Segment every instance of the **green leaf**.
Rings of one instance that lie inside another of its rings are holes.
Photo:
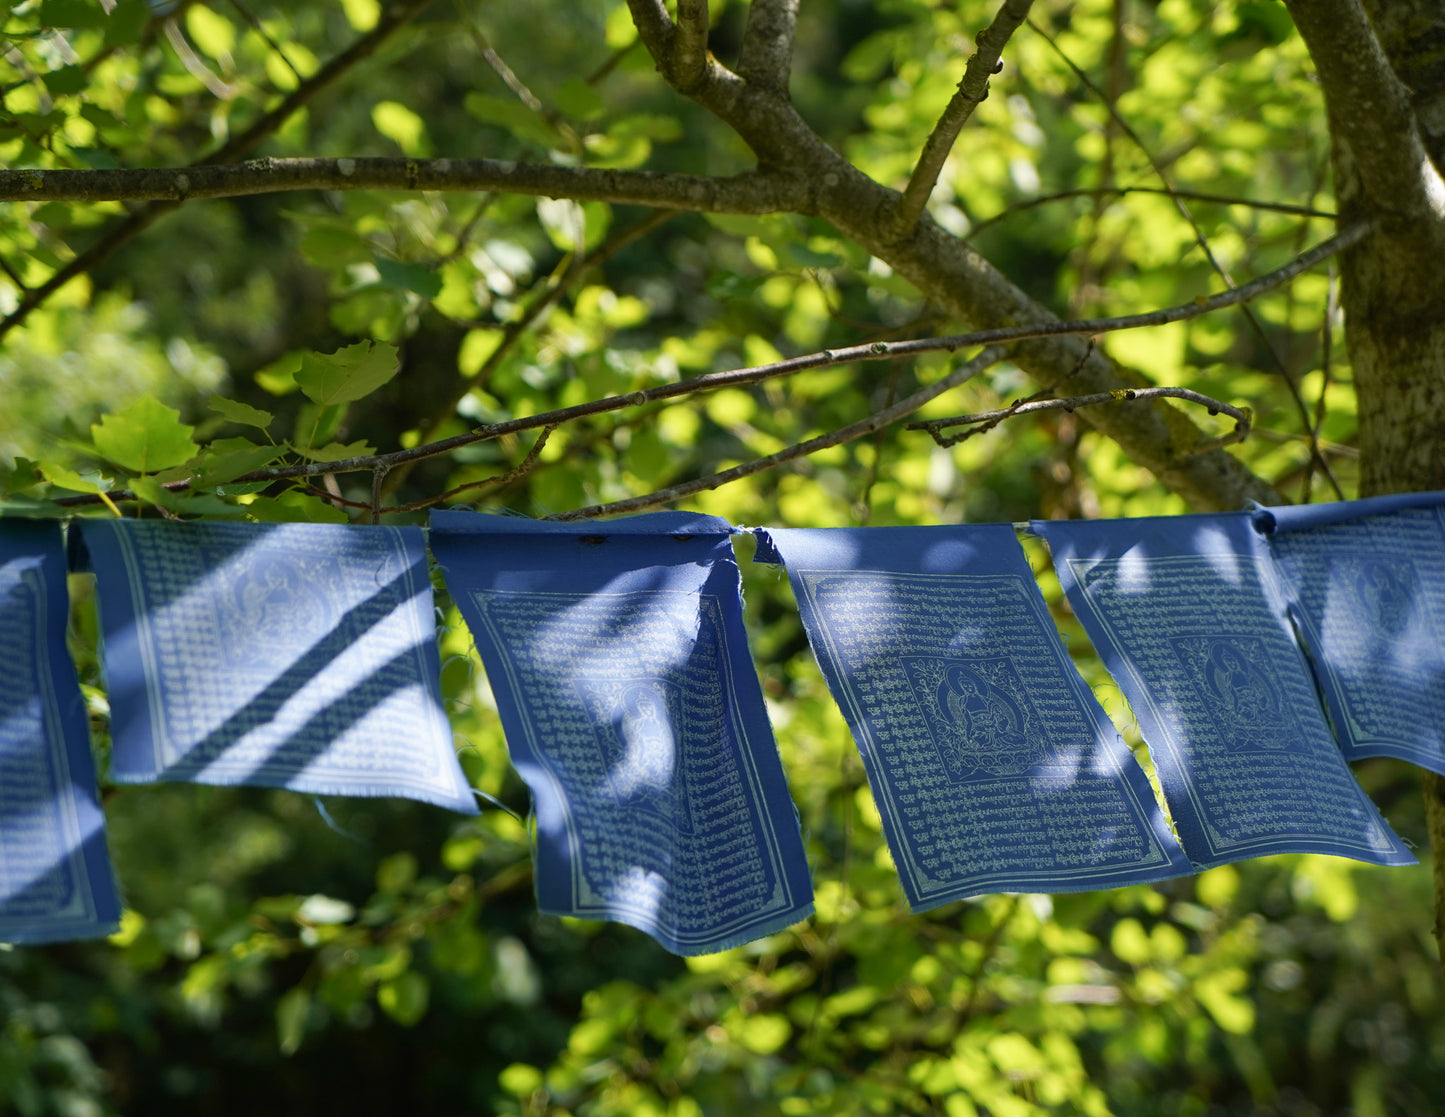
[[[284,447],[254,444],[245,439],[237,438],[215,441],[208,445],[205,452],[196,464],[195,483],[203,487],[213,487],[222,485],[253,470],[262,468],[274,461],[284,452]]]
[[[97,0],[44,0],[40,9],[40,21],[43,26],[58,28],[71,28],[76,29],[102,27],[107,25],[107,16],[105,10]]]
[[[167,407],[147,394],[124,411],[102,417],[100,423],[92,425],[91,432],[96,449],[107,459],[127,469],[142,473],[151,473],[184,463],[194,457],[199,448],[192,438],[194,427],[181,423],[178,411]]]
[[[43,478],[36,463],[24,457],[17,457],[13,465],[7,468],[0,464],[0,493],[16,493],[40,483]]]
[[[396,978],[386,982],[379,987],[377,996],[380,1007],[397,1022],[408,1027],[415,1025],[426,1012],[429,999],[429,988],[426,978],[414,971],[407,971]]]
[[[399,369],[397,348],[388,344],[366,341],[343,348],[332,354],[309,352],[303,354],[300,371],[296,375],[296,381],[308,398],[321,405],[328,406],[361,399],[392,379]]]
[[[151,16],[150,8],[146,0],[119,0],[109,13],[106,23],[105,45],[109,48],[137,43]]]
[[[211,493],[195,493],[185,490],[168,490],[158,478],[151,476],[143,476],[131,480],[130,488],[140,499],[178,515],[214,518],[237,519],[243,518],[246,510],[239,506],[230,504]]]
[[[344,460],[349,458],[370,456],[376,452],[374,447],[370,445],[364,440],[358,440],[349,444],[333,442],[319,448],[306,449],[294,448],[297,452],[311,461],[322,462],[332,462]]]
[[[383,285],[390,288],[411,291],[428,300],[436,298],[442,290],[442,278],[423,264],[406,263],[376,255],[373,259]]]
[[[52,485],[72,491],[91,494],[95,494],[109,491],[115,482],[98,471],[87,471],[84,475],[57,464],[43,462],[38,464],[38,468]]]
[[[310,1007],[310,993],[305,987],[297,986],[288,991],[277,1002],[276,1017],[278,1040],[281,1053],[287,1056],[294,1054],[301,1044]]]
[[[274,417],[271,413],[241,402],[221,397],[214,397],[209,404],[209,409],[222,415],[229,421],[235,424],[253,426],[264,431],[268,428]]]
[[[553,95],[553,101],[564,114],[577,120],[589,121],[600,117],[605,110],[605,103],[593,87],[580,77],[574,77],[568,79],[558,86]]]
[[[244,506],[247,518],[257,522],[314,522],[347,523],[350,519],[343,511],[328,503],[306,493],[294,489],[273,498],[261,497]]]
[[[296,351],[284,355],[255,373],[253,378],[259,386],[272,395],[282,397],[295,392],[298,387],[295,377],[301,366],[302,352]]]
[[[81,92],[88,84],[88,76],[84,68],[78,65],[71,65],[42,74],[41,78],[48,92],[55,96],[71,95]]]
[[[473,92],[465,96],[463,104],[467,112],[482,122],[501,126],[521,140],[531,142],[543,147],[554,147],[560,140],[558,133],[541,115],[517,100]]]

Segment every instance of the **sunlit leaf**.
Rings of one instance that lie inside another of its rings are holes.
[[[162,404],[152,396],[146,395],[123,411],[105,416],[91,427],[92,438],[97,450],[110,461],[139,473],[151,473],[184,463],[194,456],[199,448],[192,438],[194,427],[180,423],[179,412]]]
[[[300,371],[295,374],[296,382],[311,400],[325,407],[361,399],[391,380],[399,369],[397,348],[384,343],[367,341],[357,343],[330,354],[308,352],[303,355]]]

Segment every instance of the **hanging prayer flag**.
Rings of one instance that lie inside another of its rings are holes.
[[[403,796],[472,814],[476,804],[455,756],[451,732],[440,700],[434,612],[422,533],[416,528],[324,524],[86,520],[78,524],[86,558],[96,573],[112,716],[114,779],[125,784],[158,780],[269,786],[322,795]]]
[[[486,667],[515,766],[531,790],[537,826],[536,885],[539,908],[546,913],[621,921],[645,931],[674,953],[692,955],[722,950],[794,925],[812,913],[812,894],[804,851],[742,625],[738,576],[725,521],[691,514],[663,513],[598,523],[552,523],[464,512],[437,512],[431,518],[431,545]]]
[[[1315,505],[1261,509],[1254,514],[1255,525],[1267,535],[1296,624],[1310,656],[1346,759],[1391,755],[1445,775],[1445,587],[1445,493],[1436,492]]]
[[[105,843],[84,703],[65,644],[68,609],[65,562],[59,526],[51,521],[0,520],[0,668],[6,681],[0,689],[0,942],[42,942],[103,936],[116,930],[121,913]]]
[[[889,846],[912,909],[922,911],[959,898],[995,891],[1073,891],[1108,888],[1177,876],[1192,871],[1162,817],[1146,777],[1073,667],[1058,637],[1013,529],[1009,525],[758,531],[758,560],[785,563],[814,654],[858,744]]]
[[[1294,640],[1272,566],[1247,513],[1113,521],[1035,521],[1032,529],[1048,541],[1064,591],[1106,666],[1134,709],[1186,853],[1200,869],[1244,858],[1286,852],[1328,853],[1383,865],[1413,864],[1414,860],[1356,783],[1325,723],[1307,665]]]

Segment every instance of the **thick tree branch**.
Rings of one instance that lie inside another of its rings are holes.
[[[669,79],[673,86],[685,92],[699,84],[707,71],[708,55],[709,12],[707,0],[678,0],[676,30],[671,49],[672,72]]]
[[[1335,143],[1347,146],[1349,163],[1371,210],[1411,217],[1445,218],[1445,189],[1420,139],[1409,92],[1391,67],[1359,0],[1287,0],[1287,5],[1312,57],[1323,91]],[[1342,201],[1348,200],[1343,193],[1350,183],[1341,182]]]
[[[254,150],[298,111],[349,72],[376,53],[391,36],[416,17],[430,4],[432,0],[401,0],[383,13],[375,26],[341,54],[337,55],[283,100],[196,165],[203,166],[236,160]],[[98,240],[39,285],[25,292],[15,309],[0,321],[0,339],[57,291],[79,275],[87,274],[180,203],[169,199],[144,206],[110,227]]]
[[[627,0],[628,8],[641,40],[661,71],[667,64],[675,27],[661,0]]]
[[[736,69],[737,74],[753,86],[786,93],[790,76],[798,13],[798,0],[751,0]]]
[[[1009,39],[1027,17],[1034,0],[1005,0],[994,20],[976,39],[977,50],[967,61],[964,74],[955,93],[925,143],[917,164],[903,193],[894,216],[895,233],[900,239],[912,231],[924,209],[958,135],[979,104],[989,95],[989,77],[1002,68],[1001,54]]]
[[[1438,172],[1445,176],[1445,6],[1437,0],[1364,0],[1364,6],[1384,52],[1396,74],[1407,88],[1424,144]]]
[[[341,158],[261,158],[238,164],[165,169],[60,170],[0,170],[0,201],[36,201],[165,200],[171,202],[311,190],[338,191],[368,189],[455,191],[492,191],[705,212],[754,213],[809,210],[808,192],[801,181],[755,172],[726,178],[636,171],[619,171],[484,159]]]

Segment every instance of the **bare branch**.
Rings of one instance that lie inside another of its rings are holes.
[[[0,201],[38,201],[163,200],[176,204],[189,200],[313,190],[341,191],[367,189],[500,192],[599,201],[702,212],[765,213],[781,210],[804,212],[810,207],[803,182],[757,172],[724,178],[636,171],[619,171],[483,159],[341,158],[264,158],[223,166],[203,165],[177,169],[43,170],[0,170]]]
[[[527,430],[558,426],[581,418],[726,387],[734,387],[824,367],[958,349],[978,345],[995,345],[1063,335],[1086,335],[1164,324],[1200,316],[1258,295],[1279,286],[1333,254],[1344,251],[1366,237],[1374,227],[1365,223],[1329,239],[1285,266],[1240,287],[1171,308],[1121,317],[1047,322],[977,331],[965,334],[888,343],[875,342],[800,356],[751,368],[716,373],[480,427],[460,435],[403,450],[330,462],[315,462],[255,470],[233,480],[233,484],[390,469],[412,461],[439,456],[468,445]],[[133,494],[123,490],[115,493],[61,498],[54,503],[65,506],[93,504],[106,496],[114,500],[133,499]],[[1194,455],[1215,445],[1199,442],[1190,449]],[[176,481],[166,487],[177,490],[188,488],[188,481]],[[878,414],[890,415],[914,396]],[[843,429],[851,432],[858,424]]]
[[[696,86],[703,78],[707,69],[709,13],[707,0],[678,0],[677,9],[676,32],[671,45],[671,72],[668,77],[674,87],[684,92]]]
[[[381,509],[382,513],[391,514],[417,511],[452,500],[463,493],[489,487],[503,487],[531,473],[556,426],[545,426],[522,462],[506,473],[495,475],[461,485],[434,497]]]
[[[1189,389],[1177,387],[1158,387],[1143,389],[1122,389],[1117,391],[1056,399],[1017,401],[1006,408],[909,424],[906,429],[927,431],[939,446],[948,447],[991,429],[1008,418],[1029,413],[1056,410],[1073,411],[1078,408],[1110,403],[1158,398],[1177,398],[1207,407],[1210,414],[1224,413],[1235,420],[1235,430],[1214,443],[1210,448],[1241,442],[1248,437],[1252,421],[1252,409],[1238,407]],[[943,435],[944,429],[969,425],[971,429],[952,435]]]
[[[627,0],[628,8],[641,40],[661,71],[667,64],[675,28],[661,0]]]
[[[1112,186],[1096,188],[1076,188],[1025,199],[1011,204],[992,216],[980,221],[968,230],[964,238],[971,240],[987,229],[1015,215],[1044,205],[1076,198],[1100,198],[1141,193],[1230,206],[1238,206],[1296,216],[1332,219],[1338,215],[1333,212],[1296,204],[1249,199],[1184,189],[1140,186]]]
[[[223,163],[245,156],[281,127],[294,114],[362,62],[371,57],[397,31],[419,15],[433,0],[401,0],[382,14],[376,25],[344,52],[336,56],[279,103],[196,165]],[[162,201],[143,207],[112,226],[97,241],[39,285],[24,294],[14,311],[0,319],[0,339],[73,278],[90,272],[179,203],[175,201]]]
[[[751,0],[735,72],[749,83],[758,87],[787,92],[797,23],[798,0]]]
[[[626,513],[671,502],[694,493],[713,489],[825,449],[865,437],[915,412],[933,399],[970,379],[1001,359],[1003,352],[1000,347],[991,347],[984,350],[937,382],[858,422],[806,441],[794,444],[778,452],[711,475],[668,487],[653,493],[567,512],[548,518],[558,520],[574,520]]]
[[[924,209],[958,135],[979,104],[989,95],[989,77],[1002,68],[1001,54],[1011,36],[1027,17],[1034,0],[1005,0],[994,20],[976,39],[977,50],[967,61],[964,74],[955,93],[925,143],[916,166],[893,215],[895,234],[901,240],[911,233]]]

